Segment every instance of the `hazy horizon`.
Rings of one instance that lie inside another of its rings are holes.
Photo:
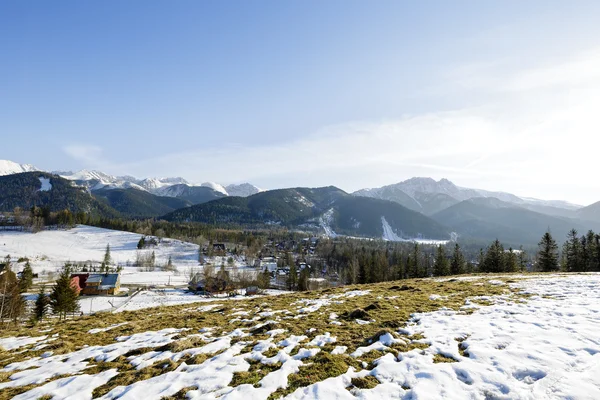
[[[394,2],[363,3],[359,1],[227,3],[192,2],[163,3],[143,1],[87,3],[65,1],[60,3],[6,3],[0,16],[0,44],[5,62],[1,63],[0,131],[3,141],[0,158],[33,165],[44,170],[96,169],[110,174],[142,177],[179,176],[196,183],[212,181],[224,184],[250,182],[264,189],[303,186],[336,186],[348,192],[400,182],[415,176],[448,179],[459,186],[512,193],[521,196],[587,205],[600,201],[600,183],[595,178],[598,117],[595,104],[600,104],[600,25],[596,24],[600,3],[547,1],[482,3],[465,1],[413,4]]]

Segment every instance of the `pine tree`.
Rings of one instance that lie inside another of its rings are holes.
[[[597,253],[595,236],[595,233],[590,229],[586,235],[586,248],[585,257],[586,261],[585,270],[588,271],[596,271],[597,269],[598,260],[596,259]]]
[[[577,230],[573,229],[567,234],[567,240],[564,244],[563,251],[565,263],[564,267],[566,271],[573,272],[582,270],[582,253],[581,244],[579,240]]]
[[[25,308],[25,303],[20,290],[20,285],[15,273],[11,269],[11,259],[9,255],[5,257],[5,271],[0,277],[0,321],[2,322],[6,319],[16,321],[23,315]]]
[[[137,248],[141,250],[142,249],[145,247],[145,236],[142,236],[138,242],[137,247]]]
[[[301,270],[299,275],[298,282],[298,290],[301,291],[305,291],[309,290],[309,280],[310,272],[308,267],[305,267],[305,268]]]
[[[504,259],[505,265],[505,272],[516,272],[519,268],[517,257],[516,253],[514,252],[512,248],[509,248],[509,251],[504,254],[505,256],[505,261]]]
[[[107,269],[112,262],[111,257],[110,246],[111,245],[107,244],[105,253],[103,261],[103,263]]]
[[[174,269],[171,256],[169,255],[168,261],[165,269],[168,271],[173,271]]]
[[[270,286],[271,275],[267,268],[266,268],[261,272],[258,277],[258,286],[262,289],[268,289]]]
[[[448,260],[446,256],[445,248],[443,245],[439,245],[436,250],[436,253],[434,269],[434,276],[444,276],[449,275],[450,271]]]
[[[50,295],[50,305],[53,312],[59,316],[59,319],[66,319],[67,313],[74,313],[79,310],[78,295],[76,290],[72,286],[70,269],[66,266],[65,266],[56,282]]]
[[[46,287],[42,286],[39,291],[38,296],[35,303],[34,312],[34,317],[36,321],[41,321],[47,314],[50,301],[48,297],[45,293],[45,288]]]
[[[296,267],[294,263],[293,262],[291,266],[290,264],[290,268],[286,283],[287,283],[288,290],[295,290],[296,288],[298,276]]]
[[[538,245],[538,254],[537,254],[539,269],[542,271],[547,272],[554,271],[558,270],[558,246],[550,233],[551,232],[546,232],[543,236],[541,240]]]
[[[518,267],[520,272],[524,272],[526,270],[527,266],[527,256],[524,250],[523,251],[523,246],[520,246],[520,247],[518,255]]]
[[[452,259],[450,265],[450,273],[453,275],[458,275],[464,273],[465,267],[465,260],[459,245],[460,244],[456,243],[454,249]]]
[[[504,254],[504,248],[497,238],[488,248],[484,259],[482,272],[486,272],[497,273],[505,271]]]
[[[21,278],[19,282],[21,292],[23,293],[30,289],[33,283],[33,272],[30,264],[29,261],[27,261],[21,274]]]

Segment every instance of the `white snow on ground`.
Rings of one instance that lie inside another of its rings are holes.
[[[117,343],[105,346],[89,346],[69,354],[57,355],[44,358],[35,357],[28,360],[7,365],[2,372],[14,372],[10,377],[10,381],[0,383],[0,391],[4,388],[30,385],[43,383],[47,380],[60,375],[71,374],[76,374],[89,367],[88,360],[109,362],[133,350],[146,347],[157,347],[173,342],[172,337],[185,329],[164,329],[160,331],[139,333],[130,336],[116,337]]]
[[[441,240],[427,239],[417,238],[409,239],[403,238],[396,233],[387,221],[383,215],[381,218],[383,232],[382,239],[386,241],[401,242],[414,242],[422,244],[443,245],[447,244],[450,240]]]
[[[2,348],[9,351],[33,344],[45,340],[48,336],[30,337],[26,336],[24,337],[18,337],[0,338],[0,348]]]
[[[531,296],[525,299],[513,295],[487,296],[493,305],[486,306],[471,304],[464,306],[470,312],[442,309],[434,312],[414,314],[408,325],[398,331],[402,335],[420,334],[425,338],[418,341],[430,347],[397,354],[389,348],[395,344],[407,343],[409,339],[386,332],[371,344],[349,351],[357,359],[375,349],[386,353],[372,363],[376,366],[371,370],[349,370],[343,374],[294,391],[286,399],[550,399],[599,399],[600,392],[600,274],[547,276],[511,283]],[[203,329],[200,334],[185,332],[201,338],[206,344],[177,353],[153,351],[130,357],[128,361],[138,369],[160,360],[181,360],[182,356],[203,353],[218,354],[200,364],[190,365],[182,362],[176,370],[125,386],[115,387],[103,399],[156,399],[174,394],[185,387],[195,387],[186,394],[191,399],[265,399],[279,388],[286,387],[288,376],[295,373],[322,349],[316,347],[333,343],[334,339],[326,331],[310,340],[305,335],[274,338],[285,333],[280,329],[268,332],[270,337],[251,346],[250,328],[243,328],[212,338],[210,329]],[[2,372],[14,372],[9,382],[0,383],[0,388],[33,384],[45,384],[22,394],[24,400],[57,391],[59,398],[74,398],[85,383],[81,398],[105,382],[106,376],[79,375],[47,383],[47,379],[64,374],[77,374],[85,370],[89,360],[110,361],[134,349],[155,348],[171,342],[180,329],[166,329],[158,332],[148,332],[117,338],[115,343],[104,346],[90,346],[69,354],[36,358],[8,365]],[[229,386],[235,372],[249,371],[251,361],[281,366],[265,375],[257,385]],[[309,299],[298,302],[299,309],[319,305],[306,312],[314,312],[327,305],[365,292],[351,291],[323,298],[313,305]],[[351,378],[374,376],[381,383],[372,389],[347,389],[351,384]],[[434,356],[438,354],[457,361],[449,363],[434,363]],[[261,353],[275,347],[279,350],[275,356],[267,357]],[[349,350],[339,345],[331,353],[341,354]],[[73,386],[66,384],[64,379],[73,379]],[[243,339],[231,345],[233,337]]]
[[[83,400],[92,399],[92,394],[94,389],[105,384],[111,379],[118,374],[116,369],[110,369],[94,375],[87,375],[87,374],[72,376],[55,380],[44,385],[17,396],[13,397],[13,400],[32,400],[40,398],[47,395],[52,396],[52,400]]]
[[[116,324],[103,328],[97,328],[89,330],[88,333],[93,334],[99,333],[102,332],[106,332],[113,329],[117,328],[124,325],[128,324],[128,322],[125,322]]]
[[[79,297],[79,303],[81,311],[85,314],[89,314],[104,311],[118,312],[131,311],[162,306],[221,301],[234,301],[248,299],[265,296],[273,296],[288,293],[287,291],[275,290],[267,290],[263,295],[249,296],[239,295],[235,297],[229,297],[225,294],[209,298],[196,295],[181,289],[168,289],[142,290],[131,296],[83,296]]]
[[[51,184],[49,179],[47,178],[39,177],[39,178],[41,185],[41,189],[40,187],[39,191],[50,191],[52,188],[52,184]]]
[[[137,244],[142,235],[133,233],[105,229],[81,225],[69,230],[47,230],[36,233],[9,231],[0,232],[0,257],[10,256],[15,260],[21,257],[29,257],[34,272],[40,273],[44,270],[54,271],[60,269],[66,261],[79,262],[100,262],[103,258],[108,244],[111,250],[111,257],[114,263],[124,265],[135,263],[138,251]],[[173,264],[180,270],[179,274],[171,272],[139,272],[136,267],[125,267],[122,274],[121,284],[135,283],[146,284],[167,284],[170,278],[172,284],[180,284],[187,283],[187,272],[191,267],[198,268],[198,245],[171,239],[163,239],[159,245],[142,251],[155,252],[156,265],[165,265],[171,255]]]

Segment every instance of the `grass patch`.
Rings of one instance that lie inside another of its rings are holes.
[[[348,369],[351,366],[357,369],[361,368],[359,362],[347,355],[334,355],[321,351],[315,357],[311,358],[307,361],[305,366],[300,367],[298,373],[292,374],[288,377],[288,387],[284,389],[279,389],[270,395],[268,399],[277,399],[291,393],[300,387],[304,387],[324,380],[328,378],[338,376],[344,374]]]
[[[459,361],[451,357],[448,357],[438,353],[434,355],[433,360],[434,363],[452,363],[457,362]]]
[[[187,398],[186,393],[192,390],[196,390],[198,388],[194,386],[190,386],[192,387],[187,387],[182,389],[173,395],[171,396],[165,396],[160,399],[163,400],[186,400]]]
[[[251,319],[267,307],[277,313],[268,318],[278,321],[253,332],[250,340],[267,339],[266,331],[277,328],[286,329],[286,334],[276,337],[274,344],[292,335],[315,336],[328,332],[338,340],[331,346],[347,346],[349,353],[376,340],[383,334],[391,333],[398,337],[395,332],[406,325],[413,313],[434,311],[443,306],[458,312],[468,298],[519,292],[504,285],[490,285],[484,276],[476,280],[437,282],[431,279],[411,280],[345,287],[276,296],[237,300],[210,312],[190,310],[191,305],[162,306],[150,309],[117,313],[102,313],[61,321],[51,318],[40,324],[27,324],[15,326],[6,326],[0,336],[37,336],[58,334],[59,339],[52,342],[44,349],[21,352],[23,348],[10,352],[0,350],[0,369],[11,363],[25,360],[51,350],[55,355],[69,353],[87,346],[100,346],[115,343],[115,337],[168,328],[188,328],[181,334],[194,335],[202,328],[219,327],[213,331],[215,337],[243,326],[229,315],[235,309],[249,310],[249,314],[241,319]],[[347,355],[332,355],[324,350],[305,362],[299,373],[289,377],[289,387],[272,394],[275,399],[296,389],[346,372],[349,366],[362,370],[362,363]],[[123,356],[111,363],[93,363],[86,373],[117,367],[119,374],[94,392],[94,397],[102,396],[116,386],[128,384],[162,374],[176,368],[176,362],[165,366],[164,361],[138,371],[133,368]],[[317,311],[297,320],[283,312],[288,309],[295,317],[298,308],[305,305],[296,302],[306,299],[318,299],[343,293],[349,290],[370,290],[368,294],[351,298],[339,297]],[[252,366],[248,373],[236,375],[232,384],[255,384],[270,371],[267,366]],[[181,337],[162,349],[177,352],[205,344],[200,337]],[[430,347],[425,343],[415,342],[425,338],[419,334],[407,338],[408,344],[396,344],[391,346],[393,354]],[[8,399],[38,385],[34,385],[13,391],[1,390],[0,399]],[[184,361],[189,364],[200,364],[215,355],[201,354]],[[90,329],[109,326],[123,322],[129,323],[109,331],[89,334]],[[385,353],[371,352],[360,359],[370,364]],[[449,297],[443,302],[431,302],[428,297],[434,292]],[[138,355],[158,348],[145,348],[130,352],[126,356]],[[336,313],[342,325],[331,324],[329,313]],[[369,325],[356,326],[354,319],[374,320]],[[273,348],[263,352],[266,357],[275,356],[280,349]],[[0,381],[8,380],[10,374],[0,373]],[[309,339],[300,344],[297,349],[307,345]],[[312,328],[316,329],[309,335],[305,332]],[[465,349],[460,355],[469,356]],[[52,332],[40,332],[49,328]],[[255,320],[250,326],[258,324]]]
[[[270,365],[266,364],[262,364],[260,361],[250,360],[250,369],[247,371],[238,372],[234,373],[233,379],[229,385],[230,386],[234,387],[245,384],[249,384],[259,388],[259,382],[267,375],[271,372],[278,370],[282,364],[278,363]]]
[[[353,378],[351,379],[351,383],[355,388],[360,389],[372,389],[376,387],[380,382],[374,377],[370,375],[360,378]]]

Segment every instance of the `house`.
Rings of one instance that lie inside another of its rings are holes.
[[[226,249],[226,247],[224,243],[215,243],[211,246],[213,246],[213,251],[218,252],[220,252],[225,253]]]
[[[256,286],[250,286],[246,288],[245,295],[247,296],[254,295],[258,294],[258,287]]]
[[[275,257],[265,257],[261,259],[257,259],[255,263],[255,267],[263,271],[266,269],[271,273],[276,271],[277,269],[277,261]]]
[[[120,290],[120,273],[107,273],[105,274],[74,274],[71,276],[72,282],[72,286],[76,284],[79,289],[80,287],[81,294],[88,295],[116,295]]]
[[[208,294],[224,292],[228,289],[228,284],[227,280],[220,278],[212,278],[207,282],[203,279],[201,279],[197,274],[188,284],[188,289],[193,292],[204,295]]]
[[[71,276],[71,282],[70,286],[76,291],[77,295],[79,295],[82,289],[80,282],[80,280],[78,276]]]

